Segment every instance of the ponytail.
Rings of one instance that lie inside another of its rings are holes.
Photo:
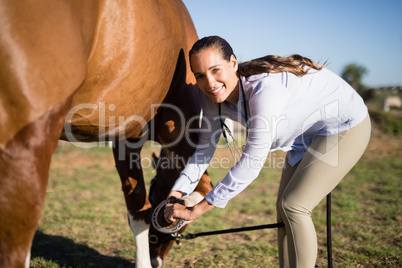
[[[238,74],[242,76],[249,76],[262,73],[272,73],[289,72],[294,74],[297,76],[302,76],[308,73],[309,69],[321,70],[325,64],[320,66],[319,64],[315,63],[309,59],[299,55],[295,54],[287,57],[282,57],[278,56],[270,55],[245,62],[239,63]]]
[[[270,73],[289,72],[294,74],[297,76],[302,76],[308,73],[309,69],[321,70],[325,64],[320,66],[309,59],[296,54],[286,57],[270,55],[238,64],[239,66],[237,73],[242,76],[249,76],[262,73]],[[191,56],[197,53],[204,49],[211,48],[216,48],[219,52],[224,60],[229,61],[231,56],[234,55],[233,50],[229,43],[224,39],[218,36],[207,36],[197,41],[189,52],[189,57],[191,60]]]

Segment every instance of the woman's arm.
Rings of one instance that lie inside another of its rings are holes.
[[[249,120],[250,124],[249,133],[245,148],[240,159],[229,171],[222,181],[218,182],[211,192],[209,192],[205,199],[216,207],[224,208],[229,200],[245,189],[259,174],[264,165],[273,141],[277,138],[276,131],[276,126],[288,101],[290,96],[287,89],[283,85],[281,80],[276,77],[267,77],[256,81],[253,86],[253,91],[248,102],[250,112],[250,116]]]
[[[215,151],[221,132],[220,121],[216,115],[217,107],[208,99],[209,103],[204,103],[203,109],[204,109],[203,123],[199,135],[199,139],[197,147],[195,151],[169,193],[168,198],[172,196],[177,198],[181,198],[186,194],[193,192],[199,181],[202,175],[209,165],[209,163]],[[165,218],[172,221],[176,218],[181,218],[185,220],[192,220],[196,218],[214,207],[207,202],[202,201],[193,207],[186,207],[179,204],[167,204],[165,207]]]
[[[213,156],[221,134],[220,121],[213,111],[218,109],[215,104],[215,110],[214,107],[204,106],[204,114],[202,122],[202,126],[199,132],[199,139],[195,151],[187,163],[184,169],[176,181],[171,190],[174,191],[182,192],[182,194],[189,194],[194,191],[201,177],[207,168]]]

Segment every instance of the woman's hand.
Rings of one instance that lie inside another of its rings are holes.
[[[182,219],[188,221],[196,220],[195,219],[203,214],[207,211],[211,210],[214,206],[210,204],[204,199],[201,202],[192,207],[187,207],[183,205],[179,204],[166,204],[164,212],[165,219],[172,222],[178,219]],[[169,195],[169,197],[173,196],[179,198],[181,198],[183,194],[182,192],[172,191]]]
[[[171,222],[173,222],[178,219],[182,219],[187,221],[191,221],[195,219],[193,213],[193,208],[195,207],[187,207],[177,203],[173,204],[166,204],[164,212],[165,219]]]
[[[177,191],[171,191],[168,196],[168,198],[172,196],[176,197],[177,198],[181,199],[183,195],[183,192]]]
[[[172,203],[170,204],[166,204],[164,212],[164,216],[167,221],[173,222],[177,219],[182,219],[187,221],[191,221],[192,220],[191,215],[191,211],[194,207],[187,207],[181,204],[177,203]],[[182,199],[183,193],[179,191],[171,191],[168,196],[168,200],[171,197],[176,197],[174,198]]]

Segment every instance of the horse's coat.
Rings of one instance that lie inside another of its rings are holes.
[[[200,107],[195,104],[197,90],[188,66],[187,52],[197,37],[192,21],[183,3],[177,0],[118,1],[94,0],[48,0],[34,1],[24,0],[14,1],[0,0],[0,62],[0,154],[0,267],[24,267],[29,254],[32,239],[43,210],[50,160],[67,117],[63,139],[77,141],[117,140],[114,154],[126,201],[130,223],[133,230],[145,227],[135,227],[133,223],[145,220],[149,223],[152,202],[159,202],[164,199],[178,173],[183,167],[179,159],[187,159],[193,151],[191,144],[181,135],[191,117],[198,114]],[[141,145],[131,149],[129,142],[142,142],[147,139],[153,139],[161,143],[164,149],[161,155],[171,158],[174,169],[158,169],[151,200],[147,198],[140,165],[130,166],[128,160],[132,156],[139,156]],[[151,248],[151,256],[164,258],[171,245],[160,245]],[[211,188],[208,176],[204,175],[198,190],[204,194]],[[150,266],[149,260],[137,261],[137,265]],[[143,246],[137,246],[137,256],[143,256]],[[169,107],[178,107],[180,113],[172,112]],[[197,138],[193,132],[190,136],[195,143]],[[190,127],[196,128],[196,121],[191,121]],[[182,158],[171,157],[178,155]]]

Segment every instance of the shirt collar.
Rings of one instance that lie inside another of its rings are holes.
[[[245,89],[245,84],[246,80],[244,76],[240,76],[238,84],[238,89],[239,93],[238,102],[239,103],[244,101],[243,96],[243,95],[240,83],[242,83],[244,91]]]

